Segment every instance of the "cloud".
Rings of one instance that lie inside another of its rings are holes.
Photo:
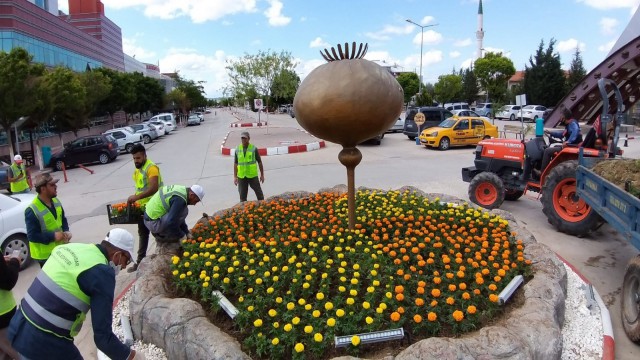
[[[415,35],[413,39],[413,43],[417,45],[421,45],[421,41],[423,41],[423,44],[428,45],[432,45],[439,44],[442,40],[443,38],[441,34],[433,30],[428,30],[424,32],[424,37],[422,37],[422,33],[420,32],[419,32]]]
[[[277,0],[268,0],[270,7],[264,13],[267,18],[270,25],[273,26],[284,26],[290,23],[291,18],[282,15],[282,11],[283,5],[281,1]]]
[[[155,52],[147,50],[137,44],[137,39],[140,34],[136,34],[133,38],[123,38],[122,40],[123,52],[130,56],[135,56],[136,59],[140,61],[154,63],[158,60]]]
[[[580,3],[583,3],[588,6],[598,9],[604,10],[608,9],[627,8],[632,9],[637,8],[640,3],[640,0],[576,0]]]
[[[466,47],[471,45],[472,43],[472,42],[471,38],[465,38],[467,39],[459,40],[455,41],[453,45],[456,47]]]
[[[618,24],[619,23],[617,19],[613,18],[605,18],[607,17],[600,19],[601,32],[606,35],[612,35],[614,32],[615,28]]]
[[[457,58],[462,54],[458,51],[453,51],[449,53],[449,56],[452,58]]]
[[[489,52],[490,52],[498,54],[498,53],[502,53],[503,56],[506,57],[510,58],[511,56],[511,52],[509,51],[507,51],[501,48],[488,47],[484,47],[482,51],[484,55],[485,54]]]
[[[599,51],[604,52],[608,52],[612,49],[615,44],[616,41],[614,40],[599,46],[598,49]]]
[[[182,77],[195,81],[204,81],[203,86],[207,97],[215,97],[222,96],[222,86],[229,82],[226,68],[226,61],[231,58],[222,51],[217,51],[210,56],[201,54],[192,49],[176,48],[170,48],[166,56],[160,59],[160,67],[162,72],[172,72],[177,69]]]
[[[399,26],[389,25],[385,25],[382,30],[375,32],[369,32],[365,33],[365,36],[369,37],[375,40],[384,41],[388,40],[392,37],[389,35],[405,35],[411,33],[416,26],[408,24],[407,25]]]
[[[564,52],[574,52],[578,47],[582,53],[584,51],[586,47],[585,43],[584,43],[572,38],[569,39],[563,41],[559,41],[557,47],[557,51],[561,53]]]
[[[295,69],[295,71],[300,77],[301,81],[313,71],[317,67],[326,63],[326,61],[317,59],[310,60],[304,61],[300,59],[295,59],[298,64]]]
[[[475,61],[475,58],[469,58],[465,60],[460,64],[460,68],[463,69],[467,69],[471,67]]]
[[[330,47],[330,44],[325,41],[320,37],[316,37],[313,41],[310,42],[309,47],[312,48],[325,48]]]
[[[421,25],[427,25],[433,22],[435,18],[432,16],[425,16],[420,22]]]

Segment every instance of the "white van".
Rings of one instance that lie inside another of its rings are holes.
[[[177,129],[177,123],[174,115],[170,113],[163,113],[154,116],[149,119],[148,121],[162,121],[170,124],[168,133],[170,131]]]
[[[460,102],[458,103],[446,103],[444,104],[444,108],[450,111],[455,110],[470,110],[469,105],[466,103]]]

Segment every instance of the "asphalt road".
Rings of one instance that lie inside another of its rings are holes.
[[[165,184],[202,185],[206,193],[203,203],[191,207],[187,223],[192,226],[203,212],[210,213],[236,205],[239,197],[233,183],[233,159],[220,154],[220,144],[230,130],[229,124],[236,120],[226,111],[218,109],[215,114],[207,114],[201,126],[182,128],[148,146],[148,156],[160,166]],[[636,359],[640,357],[640,347],[629,341],[623,331],[620,319],[620,292],[626,264],[638,251],[606,224],[588,238],[577,238],[556,232],[548,223],[538,200],[525,196],[518,201],[504,204],[502,208],[510,212],[534,234],[537,240],[547,245],[571,263],[593,283],[609,307],[612,318],[618,359]],[[468,184],[461,181],[461,168],[473,164],[473,147],[457,148],[443,152],[418,146],[402,134],[386,134],[381,146],[371,145],[359,146],[364,158],[356,170],[356,185],[382,189],[396,189],[406,185],[414,186],[426,192],[444,193],[467,199]],[[133,191],[132,173],[134,168],[130,154],[123,154],[110,164],[90,166],[94,175],[78,167],[67,171],[68,182],[58,182],[58,195],[65,209],[75,241],[96,243],[103,239],[110,227],[106,215],[106,204],[124,201]],[[337,160],[340,145],[328,143],[326,148],[311,152],[263,157],[266,172],[263,190],[266,197],[287,191],[302,190],[315,192],[321,188],[346,183],[346,170]],[[38,264],[33,264],[22,273],[14,293],[20,299],[39,270]],[[95,357],[95,348],[86,323],[83,336],[76,340],[86,358]],[[268,115],[269,126],[286,126],[299,127],[296,121],[287,115]],[[630,140],[625,156],[640,158],[640,140]],[[119,287],[132,278],[124,272],[118,278]],[[135,225],[123,225],[136,236]],[[54,173],[54,177],[63,178],[63,173]],[[256,198],[250,189],[249,200]]]

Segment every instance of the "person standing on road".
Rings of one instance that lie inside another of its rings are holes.
[[[145,208],[144,219],[144,223],[155,238],[158,243],[168,245],[168,251],[177,250],[180,244],[179,241],[184,237],[191,237],[189,229],[185,221],[188,214],[188,209],[187,205],[194,205],[202,200],[204,196],[204,189],[199,185],[193,185],[189,188],[182,185],[162,186],[151,198],[148,202]]]
[[[572,118],[572,112],[566,108],[562,110],[561,123],[565,126],[565,130],[552,131],[544,130],[545,133],[555,138],[563,139],[562,147],[555,146],[551,146],[544,150],[543,158],[540,171],[543,172],[550,162],[552,157],[564,147],[567,145],[575,145],[580,144],[583,140],[579,124],[577,120]]]
[[[57,185],[58,179],[53,179],[49,173],[37,175],[34,186],[38,195],[33,201],[31,205],[25,209],[25,219],[31,257],[39,263],[41,267],[45,264],[52,251],[56,246],[67,243],[71,240],[72,235],[69,231],[69,226],[62,206],[60,202],[57,198]]]
[[[136,191],[134,195],[129,196],[127,200],[128,204],[138,203],[141,207],[145,207],[151,197],[158,191],[159,187],[163,185],[162,179],[159,168],[156,164],[147,158],[146,151],[143,145],[137,144],[132,148],[131,152],[135,167],[133,175],[133,179]],[[146,255],[148,246],[150,232],[144,223],[142,215],[138,221],[139,246],[136,263],[128,269],[128,272],[133,272],[137,270],[138,265]]]
[[[241,202],[247,201],[248,187],[250,186],[256,194],[257,200],[264,200],[264,196],[261,187],[260,183],[264,183],[264,174],[263,165],[258,150],[254,145],[250,143],[250,137],[247,131],[241,133],[241,144],[236,148],[234,160],[234,185],[237,185]],[[260,172],[260,176],[258,179],[258,168]]]
[[[9,324],[17,309],[16,302],[11,291],[17,282],[20,269],[20,261],[18,256],[0,256],[0,360],[11,359],[17,360],[21,358],[16,350],[12,348],[7,336],[7,331]]]
[[[27,173],[21,155],[14,155],[14,161],[10,167],[11,172],[11,176],[8,176],[8,181],[10,184],[10,189],[12,193],[26,193],[30,192],[30,188],[29,184],[27,180]]]
[[[145,358],[118,340],[112,329],[112,311],[117,273],[132,261],[134,242],[132,234],[122,228],[113,228],[100,244],[89,244],[77,243],[61,245],[54,249],[49,260],[30,286],[20,304],[20,309],[12,318],[9,328],[9,338],[13,346],[23,358],[31,359],[68,360],[82,359],[80,352],[74,344],[73,338],[78,334],[88,311],[91,310],[92,325],[96,347],[110,358],[116,360]]]

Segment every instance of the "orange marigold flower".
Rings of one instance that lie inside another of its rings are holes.
[[[459,287],[460,290],[466,290],[467,286],[465,283],[460,283],[458,287]]]
[[[394,322],[396,322],[400,320],[400,314],[398,312],[394,312],[390,315],[390,319]]]
[[[490,284],[488,288],[489,288],[490,291],[495,291],[497,290],[497,286],[494,284]]]
[[[437,317],[436,313],[433,312],[429,312],[427,316],[427,319],[431,322],[432,322],[436,321]]]
[[[415,300],[415,304],[418,306],[420,306],[424,305],[424,300],[421,298],[416,298]]]
[[[426,286],[426,282],[421,280],[422,281],[418,281],[418,287],[424,287]]]
[[[469,300],[471,297],[469,293],[468,292],[464,292],[462,295],[463,300]]]
[[[482,285],[484,282],[483,278],[482,277],[478,277],[476,278],[476,282],[478,285]]]
[[[404,314],[405,310],[404,307],[398,307],[397,312],[401,314]]]
[[[450,284],[448,287],[449,291],[456,291],[457,288],[455,284]]]
[[[432,289],[431,291],[431,295],[436,298],[440,296],[441,293],[439,289]]]
[[[422,322],[422,316],[418,314],[415,314],[413,318],[414,322],[418,324]]]
[[[425,290],[424,287],[418,287],[416,291],[417,291],[417,293],[421,295],[424,294]]]
[[[463,320],[464,318],[464,313],[461,311],[457,310],[455,311],[454,311],[452,315],[455,321],[459,322]]]
[[[498,295],[494,294],[490,294],[489,296],[489,300],[492,302],[498,302]]]
[[[395,286],[394,290],[396,294],[399,294],[404,292],[404,287],[402,285],[399,285]]]
[[[469,314],[475,314],[477,310],[475,306],[471,305],[469,307],[468,305],[467,312]]]
[[[401,302],[402,301],[404,300],[404,295],[402,293],[398,293],[397,295],[396,293],[396,300]]]
[[[441,283],[441,278],[439,277],[434,277],[433,281],[436,285]]]
[[[453,297],[449,297],[446,299],[446,303],[449,305],[453,305],[455,303],[455,299],[454,301]]]

